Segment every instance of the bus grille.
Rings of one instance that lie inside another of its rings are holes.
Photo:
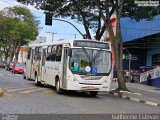
[[[103,77],[101,76],[93,76],[81,75],[80,77],[85,80],[99,80]]]

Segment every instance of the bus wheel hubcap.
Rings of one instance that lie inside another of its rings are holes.
[[[56,88],[58,92],[59,89],[59,81],[57,81]]]
[[[36,75],[35,81],[37,84],[37,77]]]

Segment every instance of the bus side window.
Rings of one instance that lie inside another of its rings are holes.
[[[38,60],[41,60],[42,51],[42,47],[39,47],[38,50]]]
[[[62,49],[62,45],[58,45],[56,49],[56,61],[61,61]]]
[[[55,61],[56,59],[56,46],[52,46],[51,57],[51,61]]]
[[[46,54],[46,49],[43,49],[43,53],[42,60],[42,66],[45,66]]]
[[[31,56],[31,48],[29,48],[27,59],[29,60]]]
[[[48,46],[47,51],[46,61],[50,61],[51,59],[51,46]]]
[[[38,60],[38,47],[36,47],[35,50],[34,59],[37,60]]]

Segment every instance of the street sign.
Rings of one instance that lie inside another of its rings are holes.
[[[97,72],[97,68],[96,67],[92,67],[91,71],[92,71],[93,74],[96,74]]]

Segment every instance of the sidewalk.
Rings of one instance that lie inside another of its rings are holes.
[[[3,90],[4,89],[0,88],[0,97],[3,96]]]
[[[158,88],[154,87],[141,84],[137,83],[126,83],[127,88],[132,92],[121,91],[119,92],[121,93],[115,93],[113,90],[109,92],[112,94],[126,99],[128,99],[134,101],[140,102],[151,105],[158,106],[160,107],[160,88]],[[112,82],[112,89],[116,89],[118,85],[117,82]],[[135,93],[131,93],[133,92],[134,92]]]

